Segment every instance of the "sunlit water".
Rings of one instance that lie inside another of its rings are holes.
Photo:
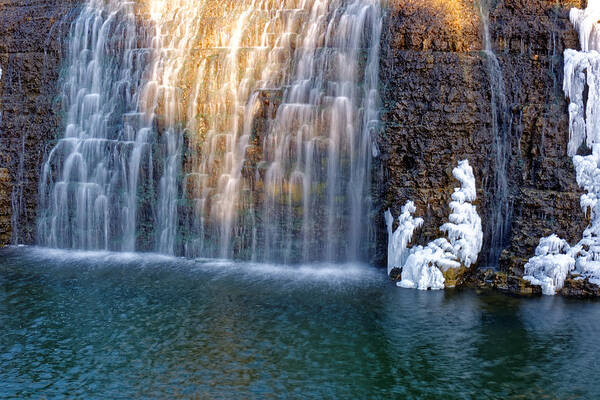
[[[226,398],[524,398],[598,398],[600,311],[598,302],[570,301],[559,298],[519,299],[494,294],[469,291],[424,292],[398,289],[386,280],[384,271],[362,265],[315,265],[296,267],[209,260],[193,261],[154,255],[70,252],[24,247],[0,250],[0,398]]]

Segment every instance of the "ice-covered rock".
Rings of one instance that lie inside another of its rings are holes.
[[[416,211],[416,207],[412,201],[408,201],[402,208],[402,212],[398,219],[398,227],[396,231],[393,231],[393,223],[394,219],[389,208],[385,214],[385,218],[388,234],[388,276],[393,268],[399,268],[403,266],[409,254],[408,245],[412,239],[415,230],[421,227],[424,222],[422,218],[414,218],[413,215]]]
[[[600,158],[600,145],[594,143],[592,156],[575,156],[573,160],[577,174],[577,183],[588,192],[581,196],[581,208],[590,216],[590,224],[583,234],[583,238],[576,245],[571,248],[568,243],[555,235],[542,239],[536,251],[536,255],[525,266],[525,278],[533,284],[541,285],[544,294],[553,295],[563,287],[565,281],[569,274],[576,275],[593,283],[600,284],[600,172],[599,164]]]
[[[581,196],[580,205],[590,218],[590,224],[584,232],[581,241],[571,248],[566,242],[555,235],[542,239],[536,251],[536,255],[525,265],[525,278],[534,284],[541,285],[544,294],[553,295],[562,288],[567,277],[571,275],[594,284],[600,284],[600,118],[600,23],[600,0],[589,0],[586,10],[572,9],[570,15],[571,21],[578,32],[582,51],[567,49],[564,54],[565,60],[563,89],[566,97],[570,99],[569,110],[569,135],[568,154],[573,157],[578,185],[587,192]],[[576,155],[584,141],[593,154],[585,156]]]
[[[463,160],[453,171],[453,175],[461,183],[461,187],[455,189],[450,206],[452,212],[449,218],[449,222],[443,225],[440,229],[448,234],[448,238],[440,238],[424,246],[408,247],[415,230],[423,225],[423,219],[412,217],[416,209],[413,202],[407,202],[398,220],[399,224],[397,230],[393,232],[393,217],[389,209],[385,215],[389,238],[388,251],[388,273],[395,268],[402,268],[401,280],[397,286],[425,290],[436,290],[445,288],[445,280],[444,273],[450,270],[466,269],[476,262],[478,255],[481,250],[483,234],[480,218],[472,201],[476,200],[476,186],[473,171],[467,160]]]
[[[442,226],[441,230],[447,234],[454,253],[459,260],[468,268],[476,262],[482,247],[483,239],[482,223],[475,206],[471,202],[476,200],[476,186],[473,171],[467,160],[463,160],[453,171],[454,177],[461,182],[461,187],[456,189],[452,196],[452,201],[449,205],[453,212],[449,215],[449,222]]]
[[[454,256],[451,252],[446,251],[450,249],[442,243],[435,241],[427,245],[426,247],[418,246],[412,250],[402,270],[402,279],[397,285],[404,288],[412,288],[422,290],[437,290],[444,289],[445,285],[445,280],[440,266],[456,265],[460,267],[460,264],[453,260]]]
[[[573,160],[577,173],[577,182],[587,193],[581,196],[580,204],[584,212],[588,214],[590,218],[590,224],[583,233],[583,238],[571,251],[572,256],[576,259],[576,264],[575,273],[589,279],[593,283],[600,282],[600,169],[600,143],[594,143],[592,154],[584,157],[580,156],[575,156]]]
[[[600,19],[600,0],[588,0],[586,9],[582,10],[575,8],[571,9],[570,14],[570,20],[579,34],[579,38],[582,49],[585,52],[596,49],[600,46],[600,30],[597,23]]]
[[[543,294],[548,295],[554,295],[558,290],[562,289],[564,282],[568,275],[575,267],[575,260],[571,254],[571,249],[568,243],[554,234],[541,239],[536,251],[536,256],[530,259],[525,266],[524,279],[534,284],[542,287]]]

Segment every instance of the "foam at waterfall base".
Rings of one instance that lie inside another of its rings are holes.
[[[218,276],[229,279],[239,279],[255,281],[279,280],[293,282],[308,282],[332,285],[366,285],[382,282],[382,274],[380,270],[370,265],[358,263],[346,263],[342,264],[328,263],[321,263],[292,265],[246,262],[232,260],[203,258],[193,259],[171,256],[155,253],[112,252],[106,251],[79,251],[27,246],[10,246],[0,252],[11,252],[45,266],[49,260],[64,267],[83,269],[87,268],[96,269],[107,268],[116,266],[126,268],[131,271],[148,268],[165,269],[172,271],[183,271],[207,273],[214,277]]]
[[[151,263],[168,263],[178,260],[178,258],[157,253],[116,252],[108,251],[67,250],[41,247],[18,246],[11,249],[23,249],[26,253],[26,257],[41,261],[50,260],[57,261],[65,265],[78,264],[83,263],[89,265],[93,264],[100,267],[107,264],[114,263],[126,265],[131,264],[142,266]]]
[[[217,260],[206,259],[202,260],[197,260],[203,267],[212,268],[217,265],[224,273],[241,273],[256,279],[261,279],[265,280],[276,279],[323,282],[334,283],[342,283],[359,282],[364,283],[376,281],[380,281],[382,274],[375,268],[366,264],[354,263],[345,263],[341,264],[329,263],[323,263],[292,265],[286,265],[265,263],[239,262],[227,260]]]

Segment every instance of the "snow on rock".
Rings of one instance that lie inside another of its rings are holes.
[[[398,220],[400,227],[393,233],[393,218],[389,209],[385,214],[389,237],[388,252],[388,274],[394,267],[402,268],[402,279],[398,286],[406,288],[413,288],[421,290],[436,290],[443,289],[445,285],[444,273],[450,269],[460,269],[463,265],[468,268],[476,261],[482,246],[483,233],[480,218],[472,201],[476,200],[476,187],[473,171],[467,160],[463,160],[453,171],[455,178],[460,181],[461,187],[455,189],[450,206],[452,210],[448,222],[442,226],[441,230],[447,233],[448,238],[440,238],[426,245],[407,248],[415,230],[421,227],[423,223],[423,219],[412,217],[416,209],[412,201],[406,203]]]

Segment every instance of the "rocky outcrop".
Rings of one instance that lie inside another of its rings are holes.
[[[490,76],[482,50],[483,27],[476,2],[464,0],[390,0],[388,4],[383,39],[381,71],[383,110],[382,116],[383,128],[378,142],[382,153],[374,172],[376,198],[381,212],[390,206],[395,214],[408,199],[415,201],[418,215],[425,215],[425,228],[414,241],[425,243],[438,236],[437,229],[446,217],[445,207],[452,192],[452,167],[458,160],[467,158],[473,166],[480,191],[478,205],[486,233],[478,265],[484,268],[490,248],[490,221],[495,171],[491,105],[492,98]],[[520,277],[525,260],[532,256],[540,238],[557,231],[569,241],[575,242],[585,227],[586,220],[579,206],[580,193],[571,160],[566,153],[568,138],[568,120],[567,105],[562,92],[563,50],[579,46],[577,37],[568,20],[568,11],[572,6],[582,7],[582,1],[503,0],[491,8],[489,30],[504,78],[508,116],[507,132],[511,150],[507,170],[509,202],[512,210],[509,240],[500,260],[500,268]],[[385,232],[380,230],[378,261],[385,262]],[[380,219],[377,226],[386,226]]]
[[[590,282],[588,278],[584,279],[579,277],[569,276],[566,280],[564,285],[559,293],[566,297],[570,297],[583,299],[590,298],[595,298],[600,297],[600,287],[596,284]]]
[[[463,282],[464,286],[477,288],[480,289],[492,289],[510,295],[527,297],[543,295],[541,286],[532,284],[528,281],[520,277],[507,272],[495,271],[488,269],[486,270],[480,270]]]
[[[514,123],[511,131],[512,155],[509,171],[513,212],[510,246],[503,254],[501,266],[518,275],[522,274],[523,260],[532,256],[540,238],[558,232],[572,244],[579,239],[587,223],[579,204],[580,190],[576,183],[575,172],[571,159],[566,155],[568,139],[568,105],[562,92],[563,72],[563,53],[565,48],[578,48],[577,34],[568,20],[569,8],[583,6],[582,1],[527,1],[507,0],[494,10],[491,17],[492,29],[504,75]]]
[[[0,66],[3,70],[0,83],[0,245],[10,242],[34,243],[37,207],[39,174],[47,145],[55,138],[60,122],[60,104],[57,98],[57,83],[64,51],[64,42],[73,12],[78,2],[69,0],[0,0]]]

